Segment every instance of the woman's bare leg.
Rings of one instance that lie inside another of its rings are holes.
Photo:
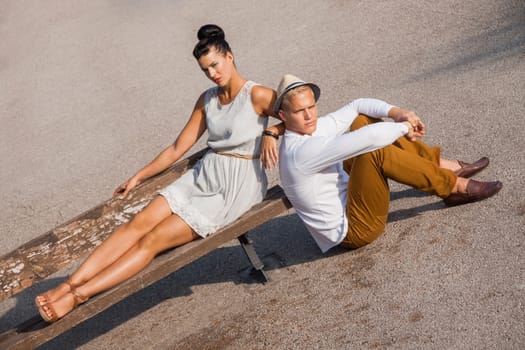
[[[119,284],[133,276],[146,267],[153,259],[158,254],[164,250],[185,244],[199,237],[181,218],[173,214],[164,220],[150,232],[144,236],[124,254],[109,266],[97,274],[92,278],[76,289],[78,293],[84,296],[89,297],[111,288]],[[53,308],[59,318],[63,316],[73,309],[74,297],[72,293],[67,293],[54,302],[43,306],[44,312],[50,314],[50,306]]]
[[[172,215],[171,210],[166,200],[163,197],[159,196],[154,199],[128,223],[122,225],[98,247],[93,251],[90,255],[74,273],[70,277],[68,281],[74,286],[78,286],[89,280],[114,262],[132,247],[145,235],[161,222]],[[53,302],[70,291],[70,285],[63,283],[55,288],[37,297],[37,304],[42,305],[48,302]]]

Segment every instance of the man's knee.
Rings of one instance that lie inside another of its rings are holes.
[[[343,169],[346,173],[350,175],[353,166],[357,167],[361,171],[372,171],[368,165],[372,164],[376,169],[380,169],[384,158],[384,149],[391,146],[390,145],[385,147],[361,154],[357,156],[347,159],[342,162]]]
[[[350,127],[350,131],[354,131],[364,126],[381,121],[378,119],[372,118],[367,116],[363,114],[360,114],[355,118]]]

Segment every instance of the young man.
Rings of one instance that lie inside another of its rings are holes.
[[[484,199],[496,194],[502,187],[501,181],[479,182],[468,178],[488,166],[488,158],[483,158],[472,164],[441,158],[439,147],[430,147],[417,139],[425,133],[425,126],[414,112],[396,107],[376,99],[359,99],[330,114],[319,118],[316,103],[320,95],[319,87],[291,75],[285,75],[279,84],[274,111],[283,121],[286,129],[280,148],[279,172],[284,191],[309,231],[323,252],[339,244],[349,248],[358,248],[371,242],[381,234],[386,224],[390,198],[387,178],[439,196],[450,206],[468,203]],[[380,122],[385,117],[391,118],[395,122]]]

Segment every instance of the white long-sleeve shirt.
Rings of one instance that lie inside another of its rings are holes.
[[[318,119],[316,131],[311,135],[302,135],[287,129],[280,147],[279,172],[284,191],[297,213],[320,248],[324,252],[337,245],[345,238],[348,228],[346,213],[348,174],[343,170],[342,164],[343,160],[387,146],[408,132],[408,127],[402,123],[385,122],[369,125],[352,132],[345,133],[359,113],[378,118],[387,117],[389,111],[393,106],[381,100],[365,98],[355,100],[338,110]]]

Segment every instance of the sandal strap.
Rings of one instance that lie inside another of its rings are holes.
[[[67,279],[67,280],[63,282],[65,284],[69,286],[70,290],[71,291],[81,286],[83,284],[75,284],[69,279]]]
[[[80,304],[84,303],[85,302],[90,298],[80,293],[75,288],[70,291],[74,298],[74,304],[73,308],[74,308]]]
[[[50,301],[49,292],[46,292],[36,297],[38,298],[34,299],[37,300],[37,305],[42,306],[48,304]],[[68,286],[69,287],[69,291],[71,291],[77,288],[83,284],[73,284],[69,278],[68,279],[62,282],[62,284],[64,284]],[[43,300],[39,301],[39,298]]]

